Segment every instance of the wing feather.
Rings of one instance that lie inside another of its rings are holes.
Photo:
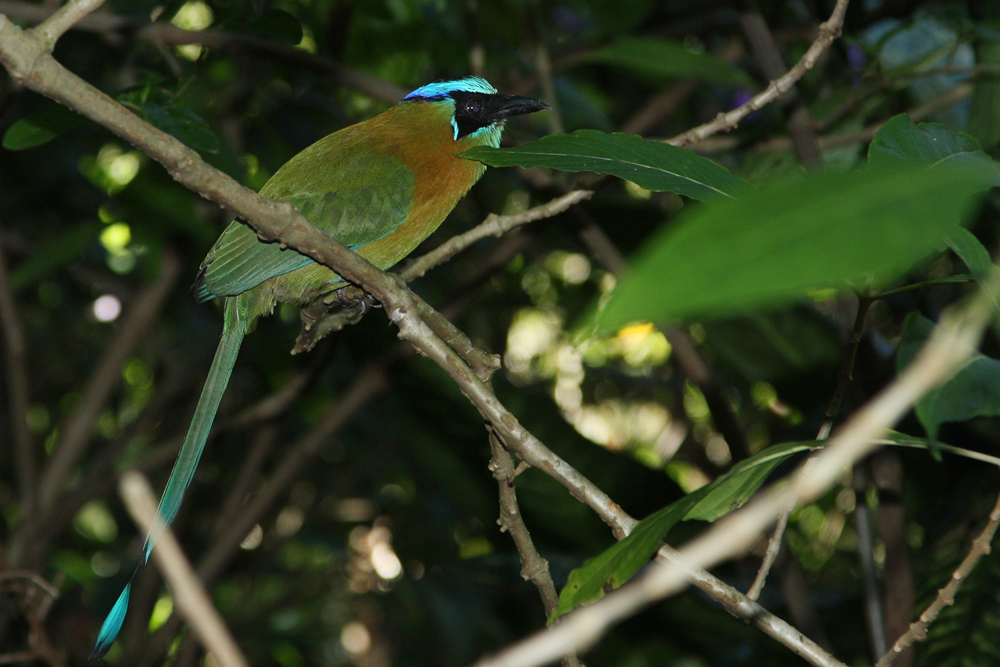
[[[304,216],[325,233],[354,249],[390,235],[404,223],[409,214],[415,182],[413,175],[398,159],[388,154],[368,153],[364,164],[339,164],[330,156],[315,155],[324,148],[321,141],[295,158],[278,171],[261,191],[263,195],[292,202]],[[311,263],[311,259],[291,249],[284,249],[277,243],[261,243],[254,231],[240,220],[234,220],[221,235],[204,260],[194,287],[195,296],[200,301],[243,293],[271,278],[285,274]],[[308,165],[332,164],[334,172],[318,173]]]

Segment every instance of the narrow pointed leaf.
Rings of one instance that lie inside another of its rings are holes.
[[[811,450],[820,444],[814,441],[786,443],[769,447],[738,463],[726,473],[704,487],[705,491],[694,506],[685,514],[684,520],[694,519],[712,522],[745,504],[762,485],[777,466],[797,454]]]
[[[634,576],[650,559],[670,530],[678,521],[695,519],[713,521],[743,505],[760,487],[777,466],[791,457],[814,448],[818,443],[809,441],[783,444],[768,448],[741,462],[719,478],[642,520],[627,537],[570,573],[567,583],[561,592],[554,618],[579,606],[593,602],[603,596],[606,590],[617,588]]]
[[[722,166],[685,149],[660,142],[648,141],[638,136],[618,133],[609,134],[594,130],[579,130],[571,134],[549,135],[536,142],[515,148],[497,149],[489,147],[476,147],[461,155],[495,167],[543,167],[565,171],[607,174],[631,181],[648,190],[667,191],[702,201],[733,198],[748,188],[748,184]]]
[[[703,494],[695,492],[651,515],[638,524],[628,536],[570,573],[566,584],[561,592],[558,605],[549,622],[582,605],[591,603],[603,597],[606,590],[617,588],[630,579],[643,565],[647,564],[667,533],[694,505]]]

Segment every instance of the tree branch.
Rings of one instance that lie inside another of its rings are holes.
[[[947,584],[939,590],[935,599],[921,614],[918,620],[912,623],[908,631],[898,639],[890,650],[876,663],[876,667],[890,667],[896,659],[904,650],[915,642],[926,638],[928,628],[944,609],[954,603],[957,591],[967,578],[981,558],[991,552],[991,542],[1000,524],[1000,496],[989,516],[989,520],[979,535],[973,542],[972,547],[957,569],[950,576]]]
[[[829,19],[819,26],[817,38],[798,62],[780,78],[772,80],[766,89],[744,104],[728,112],[719,114],[714,120],[676,136],[667,142],[674,145],[683,146],[698,142],[721,131],[730,131],[736,128],[743,118],[777,100],[787,92],[809,71],[814,67],[819,58],[836,38],[840,35],[849,0],[838,0]]]
[[[637,522],[591,482],[545,446],[519,423],[477,374],[452,348],[436,336],[419,314],[423,310],[413,296],[396,277],[385,274],[315,228],[288,203],[266,200],[203,163],[196,154],[173,138],[143,122],[121,106],[64,69],[45,52],[38,40],[0,16],[0,60],[16,79],[27,86],[83,113],[160,162],[177,181],[235,212],[249,222],[264,241],[278,240],[332,269],[349,281],[361,285],[383,304],[391,320],[398,324],[402,337],[444,369],[489,422],[505,444],[521,458],[560,482],[570,493],[593,509],[611,528],[616,537],[623,538]],[[760,626],[758,616],[772,623],[776,619],[738,593],[721,602],[740,616]],[[771,634],[800,654],[815,654],[810,642],[785,624],[786,632]],[[722,594],[728,587],[707,573],[695,571],[691,576],[705,583],[706,587]],[[816,659],[816,664],[837,664],[827,655],[828,660]]]
[[[132,517],[142,532],[147,533],[156,528],[158,536],[157,548],[153,550],[153,558],[169,584],[173,598],[195,632],[202,641],[206,648],[223,667],[245,667],[249,664],[243,656],[235,641],[184,555],[172,531],[167,527],[155,527],[156,501],[148,482],[138,472],[128,472],[123,475],[120,485],[120,493]]]
[[[490,468],[498,484],[500,503],[500,516],[497,522],[502,532],[508,532],[517,549],[522,563],[521,576],[536,587],[542,600],[546,618],[550,618],[558,606],[558,596],[551,575],[548,562],[538,553],[522,516],[516,496],[515,481],[517,474],[513,459],[492,430],[489,436],[492,454]],[[565,667],[578,667],[580,663],[573,652],[563,657],[562,662]]]

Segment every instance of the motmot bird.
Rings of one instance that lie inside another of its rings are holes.
[[[474,146],[499,146],[505,119],[550,108],[545,103],[529,97],[501,94],[483,78],[470,77],[432,82],[406,95],[400,102],[371,119],[334,132],[301,151],[278,170],[259,191],[266,198],[289,201],[318,228],[382,269],[393,267],[434,231],[485,172],[485,165],[458,156]],[[245,223],[234,219],[223,232],[202,262],[193,290],[199,302],[224,297],[224,320],[221,338],[190,425],[159,504],[153,529],[147,535],[136,571],[147,562],[160,531],[172,523],[196,469],[244,336],[252,331],[258,318],[271,314],[278,303],[305,305],[348,284],[336,272],[279,243],[264,243]],[[91,657],[103,656],[114,642],[126,614],[131,585],[130,579],[101,627]]]

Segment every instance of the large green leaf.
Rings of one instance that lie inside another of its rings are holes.
[[[810,441],[784,444],[768,448],[741,462],[719,478],[642,520],[628,536],[570,573],[566,585],[561,592],[554,618],[584,604],[588,604],[602,597],[606,590],[617,588],[631,578],[651,557],[672,527],[680,520],[697,520],[713,521],[743,505],[760,487],[777,466],[794,455],[814,448],[818,443]]]
[[[501,149],[478,147],[465,152],[462,156],[496,167],[543,167],[566,171],[587,171],[614,176],[631,181],[648,190],[672,192],[702,201],[733,197],[749,187],[747,183],[720,165],[685,149],[660,142],[648,141],[638,136],[618,133],[609,134],[595,130],[579,130],[571,134],[549,135],[536,142],[515,148]]]
[[[752,85],[752,79],[742,70],[732,66],[708,54],[693,51],[680,42],[656,37],[625,37],[586,55],[582,61],[611,64],[632,70],[641,74],[659,79],[666,78],[692,78],[712,83],[744,85]]]
[[[942,245],[942,239],[971,205],[977,168],[945,168],[930,170],[868,170],[843,174],[813,174],[797,182],[778,185],[762,191],[746,191],[738,201],[723,201],[690,210],[654,235],[635,256],[628,271],[593,319],[595,326],[613,328],[635,321],[665,322],[676,319],[736,312],[798,300],[810,289],[893,278]]]
[[[976,355],[965,367],[944,384],[928,393],[918,401],[915,407],[915,413],[931,439],[937,438],[942,423],[962,421],[981,416],[1000,416],[1000,361],[981,355]],[[904,323],[903,334],[897,353],[897,370],[901,372],[910,363],[929,336],[934,323],[913,312]]]

